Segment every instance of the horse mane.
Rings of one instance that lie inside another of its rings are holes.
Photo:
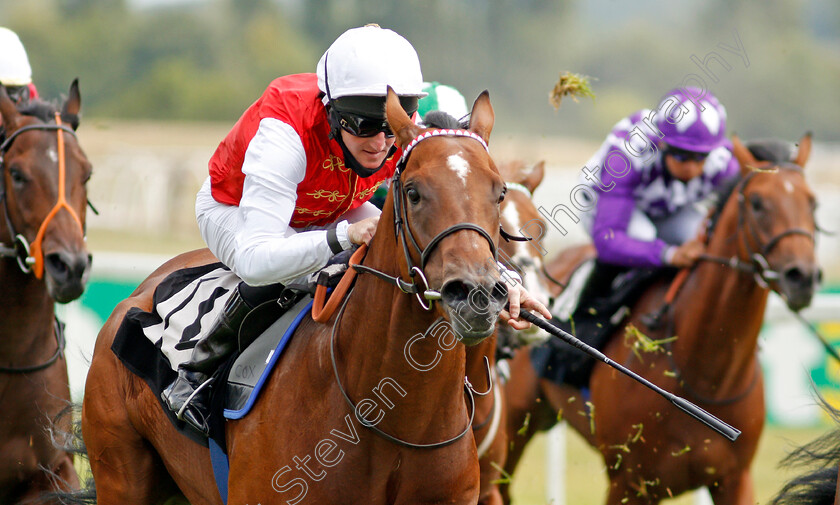
[[[770,138],[750,141],[745,144],[747,148],[758,161],[765,161],[784,166],[793,166],[791,162],[795,158],[796,152],[794,144],[780,139]],[[741,180],[741,175],[730,177],[717,188],[713,192],[711,198],[716,202],[716,206],[711,216],[710,220],[709,233],[713,230],[724,207],[732,192]]]
[[[831,431],[804,445],[795,449],[784,458],[780,464],[781,468],[805,470],[805,472],[791,480],[783,487],[772,501],[772,505],[791,505],[805,503],[833,503],[838,472],[837,465],[840,458],[840,412],[832,407],[817,391],[817,399],[823,409],[835,423],[835,428]]]
[[[769,139],[760,139],[752,141],[746,143],[746,147],[758,161],[767,161],[775,163],[787,163],[792,162],[795,157],[796,153],[795,147],[792,143],[778,139],[771,138]]]
[[[461,122],[447,112],[440,110],[431,110],[423,118],[424,125],[428,128],[453,129],[466,129],[469,125],[468,121]]]
[[[716,226],[724,208],[726,203],[734,190],[738,185],[741,180],[741,176],[733,176],[725,180],[716,188],[712,192],[709,198],[711,198],[716,204],[715,208],[710,217],[710,220],[708,228],[708,233],[710,236]]]
[[[21,114],[38,118],[44,122],[49,122],[55,119],[55,114],[58,109],[56,104],[39,99],[34,99],[23,105],[18,108],[18,112]]]

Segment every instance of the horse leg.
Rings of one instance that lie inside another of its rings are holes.
[[[550,428],[557,419],[540,397],[540,380],[531,366],[528,347],[518,350],[510,363],[510,379],[505,388],[505,402],[507,410],[507,428],[508,451],[505,467],[506,476],[512,476],[527,444],[536,432]],[[498,486],[504,503],[510,503],[510,482],[503,482]]]
[[[749,469],[744,469],[741,473],[723,478],[716,486],[710,486],[709,489],[712,499],[715,505],[751,505],[755,503],[755,495],[753,483]]]
[[[500,491],[499,491],[498,487],[494,487],[488,495],[478,501],[478,505],[503,505],[505,502]]]
[[[133,427],[125,400],[137,392],[130,393],[126,391],[146,386],[133,384],[135,378],[117,362],[117,358],[107,349],[97,349],[94,355],[87,381],[83,404],[82,423],[82,432],[95,482],[98,505],[147,505],[163,502],[166,497],[177,492],[171,479],[163,468],[159,457],[152,447]],[[98,348],[104,339],[97,341]],[[123,318],[111,318],[119,322]],[[107,331],[107,322],[102,331]]]
[[[36,503],[42,505],[61,505],[65,503],[59,496],[48,499],[44,498],[44,493],[67,492],[79,489],[80,485],[78,476],[73,465],[73,459],[72,455],[62,452],[56,462],[43,472],[37,474],[29,483],[26,491],[14,503]]]

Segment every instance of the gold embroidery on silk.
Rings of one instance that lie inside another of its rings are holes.
[[[330,203],[335,202],[346,197],[346,195],[337,190],[336,191],[332,191],[320,189],[314,192],[306,193],[306,195],[318,199],[326,198]]]
[[[349,168],[345,166],[344,160],[342,158],[329,154],[327,158],[322,162],[322,168],[326,170],[344,172],[348,172]]]
[[[369,188],[361,191],[354,197],[359,200],[363,200],[367,198],[375,192],[381,185],[383,181],[381,181]]]

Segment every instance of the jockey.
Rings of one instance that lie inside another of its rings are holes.
[[[625,305],[639,296],[648,279],[663,267],[692,267],[706,248],[698,236],[717,188],[738,174],[739,167],[726,138],[726,111],[710,92],[690,87],[669,91],[655,110],[641,110],[619,121],[583,169],[582,180],[585,191],[575,191],[581,205],[589,206],[580,219],[593,241],[597,254],[596,260],[586,263],[573,274],[567,289],[556,299],[552,308],[562,323],[593,348],[602,349],[615,328],[626,315]],[[578,387],[587,387],[594,360],[570,347],[547,342],[545,346],[531,351],[535,369],[544,370],[547,378]]]
[[[611,291],[609,287],[618,273],[628,268],[691,267],[704,251],[704,244],[697,236],[708,209],[707,201],[721,183],[737,174],[739,169],[726,136],[726,114],[724,106],[708,91],[690,87],[675,89],[667,93],[656,110],[641,110],[618,122],[587,166],[602,167],[597,173],[585,172],[586,183],[593,191],[581,192],[589,200],[597,193],[597,202],[593,202],[594,209],[581,218],[593,240],[597,253],[597,259],[578,303],[578,312],[594,297]]]
[[[38,98],[37,90],[32,82],[32,72],[26,51],[17,34],[8,28],[0,27],[0,83],[5,89],[8,96],[18,105],[26,104],[30,100]],[[0,126],[3,120],[0,116]]]
[[[291,75],[276,79],[238,121],[208,162],[210,175],[197,195],[196,208],[198,226],[211,251],[242,280],[208,333],[196,344],[190,360],[180,366],[177,380],[161,393],[166,405],[197,431],[207,434],[206,409],[209,397],[205,384],[218,366],[236,349],[239,328],[246,315],[261,302],[278,298],[285,285],[325,266],[333,255],[370,241],[379,221],[379,210],[367,201],[377,188],[392,177],[401,154],[385,118],[384,106],[387,86],[394,88],[407,115],[416,114],[423,83],[418,56],[409,41],[396,33],[373,24],[345,31],[327,50],[318,62],[316,73]],[[518,285],[510,290],[510,325],[521,330],[531,325],[518,319],[519,307],[532,308],[549,317],[547,310]]]

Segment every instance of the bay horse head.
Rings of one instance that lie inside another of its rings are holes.
[[[75,131],[79,124],[80,98],[78,80],[73,80],[69,94],[60,111],[47,102],[35,101],[18,109],[0,86],[0,103],[5,139],[0,147],[0,165],[2,169],[2,183],[0,187],[4,218],[0,224],[0,240],[9,245],[1,244],[3,256],[17,260],[19,267],[39,280],[44,279],[49,296],[59,303],[71,302],[83,293],[92,261],[85,244],[85,213],[88,200],[86,184],[91,175],[91,165],[77,142]]]
[[[793,311],[797,311],[809,305],[822,277],[815,256],[815,239],[818,228],[815,219],[816,197],[805,180],[804,167],[810,155],[812,137],[807,133],[799,142],[798,151],[792,155],[783,156],[780,149],[749,149],[737,137],[733,137],[733,152],[741,166],[741,178],[735,188],[737,199],[729,211],[737,213],[739,257],[750,266],[758,284],[776,291]],[[764,154],[757,157],[756,152]]]
[[[473,106],[469,129],[425,129],[416,125],[401,107],[395,93],[389,89],[386,105],[387,119],[404,154],[393,180],[383,218],[386,223],[392,208],[396,235],[404,253],[397,258],[400,270],[411,277],[415,286],[419,282],[421,290],[440,292],[440,302],[436,308],[449,322],[463,343],[473,346],[492,334],[499,314],[507,300],[507,287],[497,267],[497,245],[500,234],[500,205],[505,196],[505,184],[488,152],[487,144],[494,122],[494,113],[486,91],[479,96]]]

